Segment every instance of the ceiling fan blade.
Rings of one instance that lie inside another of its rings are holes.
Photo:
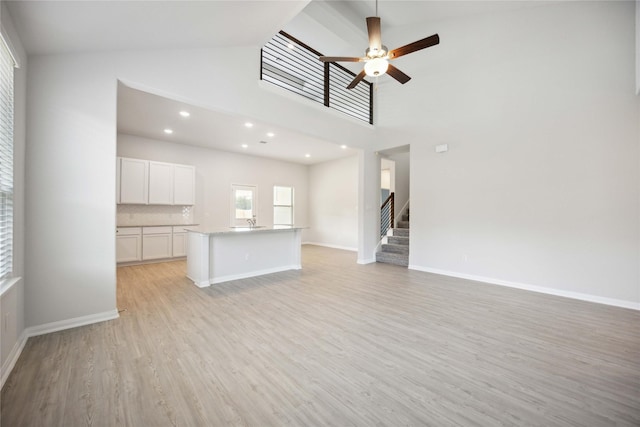
[[[337,57],[325,56],[321,56],[320,55],[319,60],[323,62],[363,62],[365,58],[353,57]]]
[[[431,36],[392,50],[388,54],[388,59],[395,59],[401,56],[423,49],[439,44],[439,37],[437,33]]]
[[[389,64],[386,72],[392,77],[402,84],[404,84],[410,80],[411,78],[403,72],[391,64]]]
[[[365,73],[364,68],[352,81],[347,87],[347,89],[352,89],[356,87],[360,81],[362,81],[365,76]]]
[[[382,45],[381,40],[381,32],[380,17],[367,17],[366,19],[368,32],[369,42],[369,48],[373,51],[380,50]]]

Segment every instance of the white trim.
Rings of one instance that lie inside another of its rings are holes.
[[[481,282],[496,285],[514,288],[529,291],[552,295],[580,300],[635,310],[640,310],[640,302],[627,301],[588,294],[532,285],[473,275],[413,265],[409,265],[408,269],[436,274]]]
[[[194,280],[191,276],[187,275],[186,277],[192,281],[197,287],[202,288],[210,286],[211,283],[207,280],[203,281],[198,281]]]
[[[236,274],[218,277],[214,279],[210,279],[210,284],[216,284],[225,282],[229,281],[242,279],[274,273],[291,270],[299,270],[302,268],[301,265],[291,265],[289,266],[277,267],[263,270],[253,271],[246,273]]]
[[[108,311],[59,321],[44,324],[27,328],[26,331],[28,337],[36,336],[73,328],[115,319],[119,318],[118,309]]]
[[[12,349],[1,369],[2,373],[1,377],[0,388],[4,386],[6,380],[10,374],[14,367],[24,348],[28,338],[36,336],[68,329],[114,319],[119,318],[118,310],[115,309],[110,311],[49,323],[32,327],[26,328],[22,333]]]
[[[6,293],[18,283],[21,279],[21,277],[11,277],[6,279],[0,280],[0,296],[4,295]]]
[[[12,349],[4,363],[1,368],[2,373],[0,381],[0,388],[2,388],[7,380],[22,352],[27,341],[28,337],[25,329],[22,333]]]
[[[301,244],[306,245],[312,245],[325,247],[337,249],[350,251],[355,252],[357,252],[357,248],[345,246],[329,244],[317,242],[304,242]]]
[[[404,213],[409,207],[410,200],[407,200],[407,201],[404,205],[399,212],[398,216],[394,218],[395,227],[393,228],[398,228],[397,226],[399,221],[401,220],[402,216]]]
[[[26,61],[26,55],[23,46],[16,30],[15,25],[6,8],[6,2],[0,2],[0,16],[2,16],[2,22],[0,22],[0,36],[7,47],[14,63],[14,68],[21,68],[22,62]]]
[[[376,259],[374,258],[371,258],[367,259],[359,259],[357,260],[357,264],[362,264],[362,265],[374,263],[376,262]]]

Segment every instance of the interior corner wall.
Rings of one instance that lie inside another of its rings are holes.
[[[635,2],[568,2],[540,5],[517,11],[435,23],[442,42],[419,58],[412,54],[413,70],[407,65],[405,70],[415,77],[410,83],[411,89],[380,87],[380,125],[414,132],[411,143],[411,268],[471,278],[630,307],[640,308],[640,161],[640,100],[635,93]],[[434,146],[447,143],[450,151],[435,154]]]
[[[309,167],[309,196],[310,228],[305,242],[356,251],[358,246],[358,156],[351,156],[345,158],[316,164]]]
[[[255,185],[257,189],[257,220],[259,225],[273,225],[273,186],[290,186],[294,188],[294,220],[297,225],[305,226],[309,225],[308,214],[308,166],[300,164],[188,145],[139,137],[125,134],[118,134],[117,156],[192,165],[196,167],[196,190],[194,210],[194,221],[205,229],[229,227],[231,215],[231,184]],[[308,231],[303,230],[303,240]]]

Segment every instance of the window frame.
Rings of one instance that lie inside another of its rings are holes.
[[[14,274],[14,220],[13,222],[15,193],[14,180],[14,90],[15,80],[14,69],[18,66],[11,49],[10,45],[2,34],[0,34],[0,84],[1,88],[0,95],[0,110],[2,114],[0,120],[0,285],[4,288],[7,283],[11,284]]]
[[[295,202],[295,186],[273,185],[273,207],[274,211],[273,220],[273,226],[293,226],[295,222],[295,212],[294,208]],[[276,223],[276,215],[275,210],[279,207],[286,207],[290,208],[290,223],[286,224]],[[290,204],[280,204],[276,203],[276,192],[278,188],[286,188],[290,190]]]
[[[230,207],[230,222],[232,227],[236,227],[249,226],[247,218],[238,218],[236,215],[236,190],[247,191],[252,191],[252,198],[251,215],[253,219],[257,219],[257,209],[258,187],[254,185],[244,184],[231,184]]]

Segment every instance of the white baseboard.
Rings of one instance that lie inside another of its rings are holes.
[[[2,375],[0,381],[0,389],[3,387],[10,374],[23,350],[28,338],[26,331],[23,331],[19,338],[15,344],[1,368]]]
[[[331,244],[315,242],[304,242],[301,244],[306,245],[313,245],[331,248],[345,250],[355,252],[359,251],[358,250],[357,248]]]
[[[357,264],[369,264],[377,262],[375,258],[370,258],[368,259],[359,259],[357,260]]]
[[[1,381],[0,388],[2,387],[9,376],[23,350],[28,338],[36,336],[68,329],[114,319],[119,317],[117,308],[109,311],[50,323],[27,328],[24,330],[15,344],[1,369]]]
[[[261,270],[238,274],[223,276],[219,277],[210,280],[210,284],[216,284],[225,282],[235,280],[243,279],[257,276],[275,273],[284,271],[293,270],[299,270],[303,267],[299,265],[293,265],[273,268]]]
[[[196,286],[202,288],[210,286],[210,282],[208,280],[197,282],[199,281],[194,280],[191,276],[187,275],[187,278],[191,280]]]
[[[630,301],[615,299],[575,292],[526,284],[498,279],[455,272],[413,265],[409,265],[409,269],[447,276],[465,279],[496,285],[509,287],[524,290],[558,296],[613,306],[637,310],[640,310],[640,303]]]
[[[73,328],[115,319],[119,317],[117,308],[109,311],[63,320],[27,328],[25,331],[28,337],[31,337]]]

